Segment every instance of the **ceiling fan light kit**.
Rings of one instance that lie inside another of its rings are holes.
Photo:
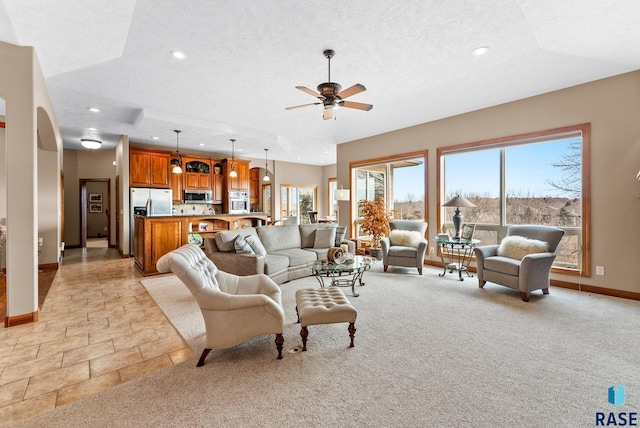
[[[314,105],[318,105],[322,104],[324,108],[323,117],[324,121],[333,117],[333,110],[340,107],[344,107],[367,111],[371,110],[374,105],[347,101],[343,100],[366,90],[365,86],[361,84],[356,84],[348,88],[343,91],[341,85],[331,81],[330,71],[331,72],[330,64],[331,59],[335,54],[335,50],[327,49],[322,53],[328,60],[328,81],[317,85],[317,92],[303,86],[296,86],[296,88],[317,98],[319,102],[310,103],[286,108],[288,110]]]

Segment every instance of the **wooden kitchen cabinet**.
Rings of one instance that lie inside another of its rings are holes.
[[[181,204],[183,201],[183,178],[181,174],[170,173],[170,182],[172,193],[172,202],[175,204]]]
[[[212,177],[213,184],[212,185],[212,199],[214,204],[221,204],[223,201],[223,194],[224,176],[220,174],[213,174]]]
[[[250,204],[255,204],[259,203],[260,197],[260,168],[250,168],[250,181],[249,186],[250,200]]]
[[[129,173],[130,181],[130,186],[137,187],[145,187],[170,188],[169,170],[170,162],[170,153],[164,152],[160,152],[138,149],[131,149],[129,153],[129,159],[130,169]]]
[[[210,161],[206,159],[183,158],[184,166],[183,170],[184,178],[183,184],[185,190],[212,190],[211,167]]]
[[[231,170],[232,161],[229,157],[223,161],[227,164],[226,165],[224,170],[227,178],[227,191],[240,191],[249,192],[249,168],[250,162],[236,159],[233,163],[238,177],[228,177]]]

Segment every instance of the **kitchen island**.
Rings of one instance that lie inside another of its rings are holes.
[[[266,224],[268,217],[265,213],[250,213],[246,214],[228,214],[189,216],[134,216],[135,225],[134,230],[133,249],[136,267],[141,270],[144,276],[158,274],[155,266],[158,259],[165,254],[189,242],[198,244],[202,242],[202,237],[211,236],[220,231],[233,230]]]

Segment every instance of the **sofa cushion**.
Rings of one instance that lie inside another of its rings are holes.
[[[268,253],[260,240],[258,236],[250,235],[245,238],[245,239],[248,245],[250,246],[254,253],[260,256],[264,256]]]
[[[301,244],[300,233],[297,225],[284,225],[280,226],[260,226],[256,228],[256,230],[261,241],[268,253],[286,249],[296,248],[301,249]]]
[[[282,271],[288,269],[289,265],[289,258],[285,256],[281,255],[271,254],[266,254],[264,262],[264,273],[267,275],[272,275]]]
[[[235,240],[238,235],[247,236],[252,235],[256,235],[256,229],[252,227],[247,227],[247,228],[229,231],[223,231],[215,233],[214,240],[216,245],[219,251],[226,252],[235,252],[235,248],[234,246]]]
[[[335,225],[327,224],[315,223],[317,224],[303,224],[299,225],[299,231],[301,242],[301,248],[313,248],[315,240],[315,230],[322,229],[335,228]],[[330,247],[334,245],[333,244],[328,246]]]
[[[234,242],[234,246],[236,254],[255,254],[255,252],[249,244],[242,235],[238,235],[235,240]]]
[[[335,240],[336,228],[318,228],[315,232],[315,236],[313,248],[317,249],[322,248],[328,248],[334,246]]]
[[[500,256],[493,256],[485,259],[484,264],[484,269],[502,273],[509,275],[515,276],[519,276],[519,272],[520,266],[521,261],[513,258],[504,257]]]
[[[419,232],[415,231],[403,230],[394,230],[390,232],[389,238],[392,245],[411,247],[417,248],[424,237]]]
[[[389,257],[404,257],[411,258],[415,259],[417,255],[417,250],[415,247],[395,245],[390,247],[388,253]]]
[[[520,260],[527,255],[536,253],[547,252],[548,250],[548,245],[546,242],[515,235],[504,237],[496,252],[500,256],[507,257]]]
[[[345,239],[347,226],[338,226],[334,229],[336,229],[335,241],[333,246],[340,246],[344,240]]]
[[[317,260],[317,256],[315,252],[302,249],[287,249],[274,252],[268,252],[271,254],[285,256],[289,259],[289,267],[295,267],[304,265],[313,262]]]

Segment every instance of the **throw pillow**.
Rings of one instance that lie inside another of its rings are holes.
[[[405,246],[417,248],[422,240],[421,233],[416,231],[398,230],[392,230],[389,237],[392,245],[399,246]]]
[[[336,228],[320,228],[315,231],[314,248],[329,248],[334,246],[335,242]]]
[[[262,243],[258,237],[254,235],[250,235],[246,237],[245,238],[245,239],[249,246],[250,246],[256,255],[260,256],[266,256],[267,252],[267,251]]]
[[[236,254],[255,254],[254,250],[252,248],[242,235],[238,235],[235,240],[234,242],[234,246]]]
[[[335,229],[336,233],[335,238],[335,246],[339,246],[341,245],[343,240],[345,239],[347,226],[337,226]]]
[[[498,248],[497,255],[520,260],[527,255],[536,253],[547,252],[548,250],[548,245],[546,242],[515,235],[505,237]]]

